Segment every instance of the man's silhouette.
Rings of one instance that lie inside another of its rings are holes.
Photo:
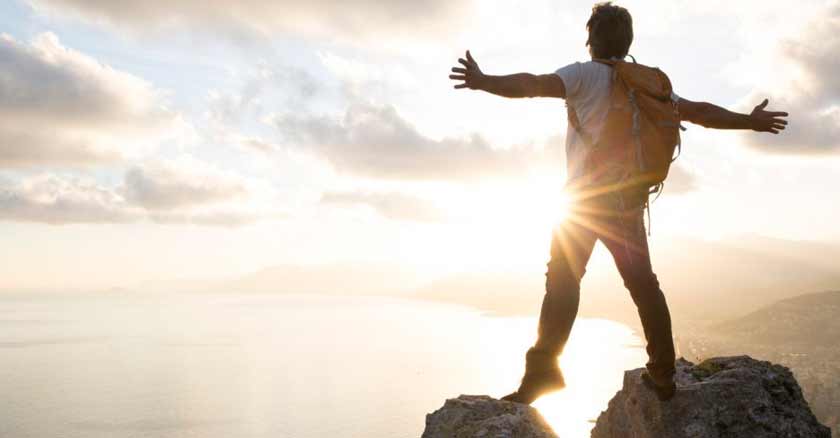
[[[578,310],[580,282],[596,241],[600,240],[609,250],[638,310],[647,343],[648,360],[643,380],[664,401],[674,396],[675,355],[668,306],[650,262],[643,215],[649,194],[647,185],[600,186],[591,182],[585,165],[592,149],[590,139],[597,139],[604,126],[609,107],[613,67],[606,63],[592,61],[571,63],[551,74],[537,75],[524,73],[502,76],[485,75],[467,50],[465,59],[458,60],[462,67],[453,67],[451,79],[464,82],[456,85],[456,89],[469,88],[511,98],[550,97],[566,99],[571,121],[567,132],[566,149],[568,179],[566,189],[574,200],[567,219],[554,230],[546,278],[546,291],[541,309],[537,342],[526,352],[526,370],[518,389],[503,399],[529,404],[546,392],[563,388],[566,384],[556,361],[568,338]],[[672,94],[671,99],[680,119],[710,128],[723,129],[745,129],[776,134],[785,128],[787,113],[765,111],[768,101],[764,100],[749,114],[738,114],[708,103],[690,101]],[[592,59],[623,60],[627,55],[633,39],[632,18],[627,9],[608,3],[595,4],[586,26],[589,36],[587,44]]]

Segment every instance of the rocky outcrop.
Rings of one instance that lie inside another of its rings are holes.
[[[643,385],[640,377],[641,369],[625,372],[623,387],[609,403],[608,409],[600,415],[592,432],[593,438],[831,438],[830,430],[817,421],[803,397],[802,392],[793,375],[787,368],[745,356],[711,358],[696,365],[682,359],[678,360],[676,377],[678,388],[675,397],[667,402],[660,402],[651,391]]]
[[[677,362],[677,393],[670,401],[662,402],[641,381],[642,368],[625,372],[623,387],[611,400],[607,409],[600,415],[590,438],[831,438],[830,429],[820,424],[811,411],[793,374],[785,367],[745,356],[711,358],[696,365],[682,359]],[[442,408],[426,416],[426,428],[421,438],[546,438],[557,437],[538,412],[529,406],[497,400],[487,396],[463,396],[447,400]]]
[[[529,406],[521,404],[497,400],[487,396],[462,395],[457,398],[447,400],[442,408],[426,416],[426,424],[422,438],[471,438],[475,437],[490,438],[556,438],[556,435],[538,412]]]

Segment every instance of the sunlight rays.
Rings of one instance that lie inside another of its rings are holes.
[[[646,357],[643,348],[615,348],[616,334],[624,345],[638,345],[640,339],[629,329],[611,321],[582,319],[576,322],[576,326],[560,359],[560,364],[566,378],[567,387],[560,391],[544,395],[533,404],[560,437],[588,437],[594,421],[617,389],[621,387],[622,374],[615,369],[615,363],[630,365],[634,364],[643,365]]]

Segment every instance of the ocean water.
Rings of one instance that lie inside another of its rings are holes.
[[[464,394],[504,395],[515,388],[522,373],[524,353],[535,337],[536,318],[487,316],[471,308],[398,298],[283,295],[103,295],[5,295],[0,300],[0,437],[134,438],[138,437],[265,438],[310,438],[333,437],[383,438],[418,437],[423,429],[425,414],[439,408],[446,398]],[[642,366],[646,358],[639,339],[629,328],[608,320],[579,319],[561,362],[570,387],[541,399],[535,404],[562,437],[587,437],[593,421],[621,384],[622,370]]]

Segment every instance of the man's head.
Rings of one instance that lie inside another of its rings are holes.
[[[629,48],[633,40],[632,18],[627,9],[608,2],[596,4],[593,8],[591,16],[586,25],[589,35],[587,45],[593,58],[623,58],[628,54]]]

